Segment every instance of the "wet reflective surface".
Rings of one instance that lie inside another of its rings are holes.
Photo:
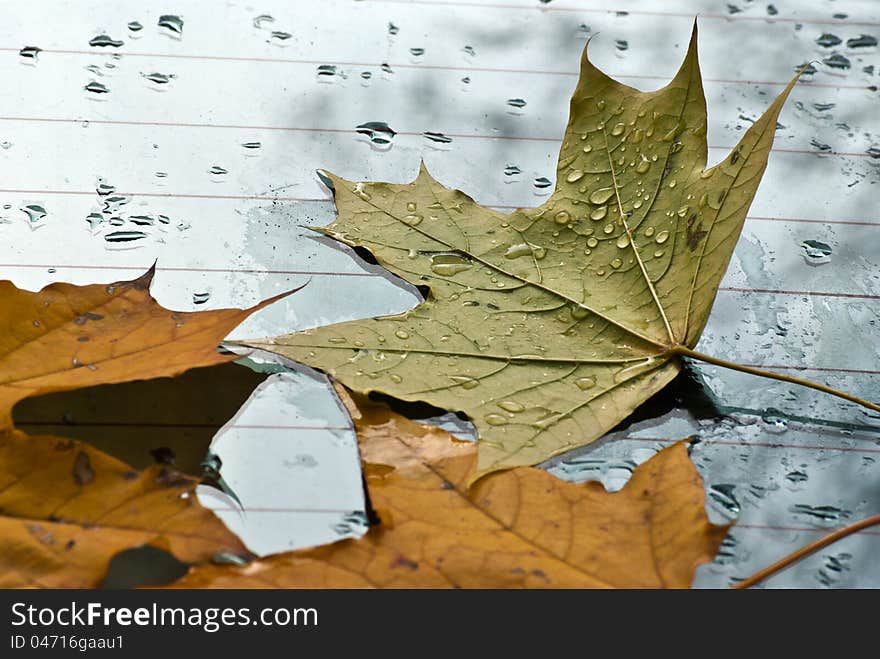
[[[333,205],[315,170],[326,169],[351,180],[410,181],[423,158],[435,178],[501,210],[538,205],[553,191],[558,150],[582,48],[592,34],[591,57],[607,73],[641,89],[656,89],[674,75],[686,46],[694,13],[700,13],[700,56],[709,111],[709,163],[719,162],[797,70],[809,65],[777,125],[776,146],[698,349],[723,358],[810,378],[875,401],[880,368],[880,222],[876,202],[880,172],[879,58],[880,8],[874,0],[650,1],[477,0],[465,4],[356,2],[292,3],[270,0],[254,7],[182,0],[159,11],[128,0],[116,3],[51,1],[17,7],[3,27],[4,109],[0,123],[0,275],[33,290],[53,281],[88,283],[130,278],[159,260],[153,292],[163,306],[186,311],[246,305],[309,281],[305,289],[250,318],[231,338],[259,337],[356,318],[399,312],[417,304],[418,294],[306,228],[333,220]],[[716,521],[738,520],[716,561],[700,570],[696,586],[723,587],[833,529],[880,510],[880,417],[843,401],[794,386],[698,364],[696,379],[668,409],[655,405],[640,419],[597,445],[549,464],[560,477],[622,487],[634,467],[672,439],[697,437],[692,456],[705,479],[708,507]],[[243,408],[216,436],[211,450],[222,458],[222,475],[245,507],[208,488],[200,495],[259,553],[306,546],[363,532],[362,497],[354,433],[323,379],[306,370],[278,363]],[[880,587],[880,531],[873,529],[833,545],[768,582],[767,586]]]

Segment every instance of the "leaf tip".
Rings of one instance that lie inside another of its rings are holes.
[[[329,191],[335,195],[335,183],[334,178],[332,174],[326,170],[320,169],[316,169],[316,173],[321,182]]]

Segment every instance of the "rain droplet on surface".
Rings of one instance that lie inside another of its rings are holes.
[[[473,265],[470,260],[460,255],[453,253],[439,253],[431,256],[431,270],[436,274],[447,277],[453,276],[461,272],[471,269]]]
[[[42,50],[41,48],[34,46],[27,46],[20,49],[19,54],[20,58],[26,63],[32,63],[36,62],[38,55]]]
[[[107,47],[109,46],[115,48],[121,47],[125,43],[121,40],[116,40],[106,34],[99,34],[91,39],[88,43],[93,47]]]
[[[278,45],[286,45],[291,40],[293,36],[291,33],[284,31],[272,31],[270,35],[271,43]]]
[[[102,83],[95,81],[91,81],[83,87],[84,89],[92,94],[97,95],[101,95],[109,93],[110,89]]]
[[[823,62],[828,66],[836,69],[847,70],[851,68],[851,61],[843,55],[839,54],[835,54],[823,59]]]
[[[358,125],[355,129],[357,133],[367,136],[373,144],[385,146],[390,145],[396,134],[397,133],[384,122],[375,121],[371,121]]]
[[[830,33],[823,33],[815,40],[818,45],[827,48],[835,46],[841,43],[842,39],[835,35]]]
[[[507,105],[514,108],[519,109],[523,108],[528,104],[525,100],[521,98],[512,98],[507,100]]]
[[[815,240],[805,240],[800,244],[804,251],[804,258],[807,264],[813,266],[829,263],[832,252],[831,246],[823,242]]]
[[[210,298],[210,292],[197,292],[192,294],[192,301],[194,305],[201,305],[206,303]]]
[[[138,241],[147,237],[146,233],[142,231],[116,231],[105,235],[105,240],[112,243]]]
[[[546,189],[552,185],[551,181],[545,177],[539,177],[534,179],[534,187],[538,189]]]
[[[466,376],[450,376],[450,379],[454,382],[459,386],[466,390],[471,390],[475,388],[479,385],[479,380],[472,377]]]
[[[578,388],[584,391],[591,389],[596,386],[596,381],[594,377],[590,376],[582,377],[575,380],[575,383]]]
[[[166,74],[159,72],[142,73],[141,75],[144,79],[152,83],[157,86],[164,87],[176,77],[174,74]]]
[[[848,48],[861,48],[874,47],[878,45],[878,39],[871,35],[862,34],[860,37],[848,39],[846,43]]]
[[[532,251],[531,246],[527,243],[518,243],[520,244],[515,244],[508,247],[504,255],[508,259],[514,259],[531,255]]]
[[[517,402],[513,401],[503,401],[498,403],[498,407],[506,411],[514,414],[519,413],[525,410],[525,407],[521,404]]]
[[[116,191],[116,186],[108,183],[101,177],[99,177],[96,182],[96,190],[97,194],[101,196],[105,196],[110,194]]]
[[[614,194],[614,189],[610,187],[606,188],[600,188],[591,193],[588,198],[590,202],[595,205],[602,205],[608,202],[608,201]]]
[[[423,137],[424,137],[432,142],[442,144],[450,144],[453,140],[452,138],[447,136],[442,133],[429,131],[422,132]]]
[[[168,14],[160,16],[157,23],[160,28],[163,28],[163,33],[179,38],[183,34],[184,21],[180,16]]]
[[[607,206],[602,206],[595,209],[590,213],[590,218],[595,221],[599,221],[605,218],[607,214],[608,208]]]
[[[666,242],[669,238],[670,234],[668,230],[661,230],[656,236],[655,240],[657,244],[662,244]]]
[[[505,425],[509,422],[507,418],[499,414],[488,414],[484,419],[486,423],[493,426],[498,426]]]
[[[47,216],[47,211],[42,205],[36,204],[29,204],[19,208],[27,215],[28,221],[32,224],[38,223]]]
[[[104,220],[104,216],[97,212],[91,212],[85,217],[86,221],[89,225],[90,230],[94,231]]]
[[[273,16],[266,14],[262,14],[257,16],[253,20],[253,26],[259,29],[263,29],[265,25],[269,25],[275,22],[275,18]]]

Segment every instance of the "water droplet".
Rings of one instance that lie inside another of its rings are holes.
[[[618,123],[612,128],[611,133],[612,136],[618,136],[623,133],[625,129],[625,125],[622,123]]]
[[[504,410],[511,413],[519,413],[525,410],[524,406],[514,401],[505,401],[498,403],[499,407]]]
[[[442,144],[450,144],[453,140],[452,138],[447,136],[442,133],[436,132],[426,131],[422,133],[425,138],[432,142]]]
[[[653,254],[655,258],[659,258],[663,256],[665,252],[663,251],[665,250],[656,250]]]
[[[595,248],[598,244],[598,240],[594,237],[590,237],[586,240],[587,244],[590,248]]]
[[[859,48],[874,47],[878,45],[878,39],[874,36],[862,34],[860,37],[848,39],[846,43],[848,48]]]
[[[590,203],[597,205],[605,204],[614,194],[614,189],[610,187],[606,188],[601,188],[596,190],[590,194],[589,199]]]
[[[556,224],[563,225],[567,225],[571,220],[570,214],[566,211],[563,210],[558,212],[554,216],[554,220]]]
[[[650,168],[652,162],[646,159],[642,159],[635,167],[637,173],[642,174],[646,173]]]
[[[527,102],[521,98],[512,98],[507,100],[507,105],[514,108],[520,109],[526,106]]]
[[[104,216],[97,212],[91,212],[86,217],[86,221],[88,222],[90,230],[94,231],[104,220]]]
[[[534,187],[538,189],[543,189],[547,188],[552,184],[550,180],[545,177],[539,177],[534,180]]]
[[[164,88],[169,83],[176,77],[174,74],[166,74],[159,72],[142,73],[141,76],[146,80],[152,83],[156,86]],[[151,86],[152,89],[157,87]]]
[[[583,178],[585,174],[582,170],[576,169],[570,172],[566,178],[567,182],[572,183],[576,182]]]
[[[108,34],[99,34],[91,39],[88,43],[93,47],[105,47],[110,46],[116,48],[120,47],[124,45],[124,41],[112,39]]]
[[[411,213],[416,211],[417,209],[417,204],[414,202],[408,202],[407,205],[407,210]]]
[[[590,218],[595,221],[603,220],[606,216],[608,211],[608,206],[603,206],[593,210],[590,214]]]
[[[146,238],[147,234],[142,231],[116,231],[105,235],[104,238],[106,242],[115,243],[130,242],[140,240]]]
[[[805,260],[808,264],[814,266],[829,263],[832,252],[831,246],[823,242],[815,240],[806,240],[801,243],[801,246],[804,250],[804,256]]]
[[[22,59],[28,63],[32,63],[36,62],[38,55],[42,50],[41,48],[34,46],[27,46],[20,49],[19,55]]]
[[[416,226],[422,222],[424,216],[413,214],[409,214],[402,218],[402,222],[410,226]]]
[[[443,276],[449,277],[465,271],[471,269],[472,265],[471,261],[457,254],[449,253],[439,253],[431,256],[431,270],[436,274]]]
[[[645,236],[650,238],[650,237],[654,235],[655,231],[654,227],[649,226],[645,229],[644,234]]]
[[[592,150],[593,146],[588,144],[584,146],[582,150],[585,153],[590,153]]]
[[[164,28],[165,32],[164,33],[178,38],[182,35],[183,31],[184,22],[182,18],[176,15],[161,15],[159,18],[157,23],[160,28]]]
[[[414,57],[419,57],[423,56],[425,52],[425,48],[416,47],[414,47],[409,49],[409,53]]]
[[[47,212],[42,205],[34,204],[29,204],[19,208],[28,216],[28,220],[33,224],[39,222],[47,216]]]
[[[468,376],[449,376],[455,383],[461,387],[466,390],[471,390],[475,388],[479,385],[479,380]]]
[[[603,231],[606,234],[611,234],[614,230],[614,225],[613,223],[609,223],[604,226]]]
[[[401,383],[403,378],[400,375],[393,373],[389,375],[389,379],[393,382],[397,384]]]
[[[665,230],[661,230],[657,235],[655,240],[657,244],[663,244],[668,240],[669,236],[669,231]]]
[[[638,209],[642,207],[643,203],[644,202],[640,199],[635,199],[637,200],[633,202],[633,208],[637,210]]]
[[[266,14],[262,14],[257,16],[253,20],[253,26],[259,29],[263,29],[265,25],[271,24],[275,22],[275,18],[273,16]]]
[[[700,174],[700,178],[703,179],[707,179],[713,176],[715,172],[715,168],[714,167],[710,169],[705,171],[704,171]]]
[[[508,424],[508,419],[501,415],[497,414],[488,414],[484,419],[487,424],[494,426],[499,426]]]
[[[525,243],[520,243],[509,246],[505,253],[505,257],[509,259],[514,259],[533,254],[530,244]]]
[[[100,95],[109,93],[109,88],[105,85],[99,82],[95,81],[91,81],[83,87],[85,90],[93,94]]]
[[[200,292],[192,294],[192,300],[194,305],[198,305],[205,304],[210,298],[210,292]]]
[[[596,381],[594,377],[590,376],[579,378],[575,381],[576,386],[580,389],[584,391],[591,389],[596,386]]]
[[[404,330],[400,329],[395,331],[395,336],[400,339],[404,340],[409,338],[410,337],[409,333]]]
[[[675,187],[677,183],[675,179],[674,179],[670,181],[668,185],[669,188],[673,188]]]
[[[630,245],[630,239],[628,233],[624,233],[618,238],[617,243],[618,248],[624,249]]]
[[[367,136],[373,144],[382,145],[390,145],[395,136],[396,132],[387,125],[387,123],[378,121],[371,121],[358,125],[355,129],[357,133]]]
[[[637,144],[643,141],[644,137],[644,131],[638,127],[632,134],[630,140],[633,144]]]
[[[622,262],[620,258],[616,258],[612,260],[610,264],[612,268],[617,269],[618,269],[622,266]]]

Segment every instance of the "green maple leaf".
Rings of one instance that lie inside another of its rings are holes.
[[[706,105],[698,62],[696,25],[683,64],[671,83],[656,92],[643,93],[614,81],[591,64],[585,52],[560,153],[556,191],[541,207],[504,214],[482,206],[463,193],[434,181],[423,165],[416,180],[408,184],[351,182],[327,173],[339,218],[320,231],[349,245],[368,249],[382,266],[411,283],[431,288],[425,302],[399,316],[359,320],[247,343],[322,369],[358,392],[380,391],[403,400],[420,401],[469,415],[481,435],[477,476],[494,470],[536,463],[599,438],[672,380],[700,337],[769,156],[778,115],[796,77],[721,163],[706,171]]]

